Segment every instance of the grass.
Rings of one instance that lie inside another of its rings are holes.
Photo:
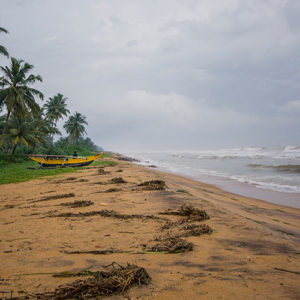
[[[39,167],[37,163],[33,161],[26,161],[19,163],[10,163],[0,164],[0,184],[16,183],[28,181],[34,179],[45,176],[51,176],[60,174],[65,173],[75,172],[75,171],[84,169],[84,167],[80,167],[72,168],[73,167],[50,169],[36,169],[32,170],[27,168],[34,168]],[[105,161],[94,161],[91,165],[108,166],[112,166],[117,164],[117,162],[104,160]],[[109,157],[108,155],[104,157]]]

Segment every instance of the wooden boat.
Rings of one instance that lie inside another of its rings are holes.
[[[31,154],[33,155],[28,155],[28,157],[35,161],[39,163],[41,167],[75,167],[86,166],[90,164],[95,160],[101,157],[104,153],[104,152],[92,156],[84,157],[65,156],[59,155],[39,155]]]

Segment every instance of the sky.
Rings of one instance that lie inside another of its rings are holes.
[[[9,30],[9,34],[0,34],[0,44],[6,46],[11,56],[24,60],[34,65],[33,73],[42,75],[43,83],[34,86],[44,92],[45,100],[60,92],[65,96],[71,113],[77,111],[85,115],[89,124],[86,131],[95,143],[107,150],[121,151],[136,150],[192,150],[225,147],[292,145],[300,145],[300,0],[294,0],[88,0],[0,0],[0,26]],[[0,65],[8,65],[9,61],[4,56],[0,56]]]

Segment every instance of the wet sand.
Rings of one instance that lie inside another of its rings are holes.
[[[54,291],[58,286],[75,280],[78,278],[56,278],[53,274],[66,271],[73,272],[84,270],[96,271],[113,262],[121,264],[134,263],[146,269],[153,281],[147,286],[133,287],[124,295],[114,295],[106,299],[199,299],[299,299],[300,291],[299,281],[300,277],[300,210],[240,196],[223,191],[216,187],[179,176],[164,173],[123,161],[118,161],[118,165],[104,168],[107,173],[101,174],[97,165],[76,173],[72,173],[15,184],[0,185],[0,297],[7,298]],[[143,253],[146,247],[155,244],[159,237],[178,234],[180,228],[176,226],[162,230],[167,220],[175,222],[182,218],[178,216],[160,215],[159,213],[168,209],[176,210],[184,203],[192,205],[207,212],[211,219],[192,224],[208,224],[214,233],[195,236],[182,237],[186,241],[191,242],[194,246],[192,251],[168,254],[156,253]],[[166,182],[166,190],[146,191],[137,185],[148,180],[162,180]],[[124,215],[150,215],[154,218],[137,217],[121,218],[95,215],[90,212],[112,210]],[[96,254],[69,254],[67,252],[104,250],[113,249],[125,252],[102,255]],[[92,201],[93,205],[75,208],[60,205],[76,201]],[[127,183],[112,183],[111,178],[122,177]],[[58,216],[64,213],[72,213],[68,215]]]

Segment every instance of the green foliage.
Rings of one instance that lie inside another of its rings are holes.
[[[98,152],[102,152],[102,148],[99,147],[95,145],[89,137],[85,138],[80,138],[75,141],[71,144],[68,138],[62,137],[56,142],[54,144],[47,147],[39,147],[36,152],[41,151],[39,152],[44,154],[63,155],[72,155],[75,151],[77,152],[79,156],[84,156],[93,155]]]
[[[11,66],[1,67],[0,68],[4,76],[0,77],[0,108],[5,107],[7,112],[0,140],[0,147],[4,142],[3,140],[6,133],[11,114],[14,119],[29,119],[32,115],[36,115],[40,112],[41,108],[35,100],[35,96],[43,100],[43,95],[39,90],[29,87],[37,81],[43,81],[40,75],[35,76],[34,74],[27,75],[33,69],[33,65],[28,64],[22,60],[11,58]]]
[[[86,133],[84,124],[87,125],[88,125],[87,120],[86,122],[86,117],[80,113],[76,112],[75,113],[75,114],[69,117],[69,118],[63,127],[69,135],[70,139],[70,141],[75,141],[81,137],[84,133]]]
[[[0,53],[8,57],[9,57],[9,54],[7,50],[4,46],[0,45]],[[9,32],[5,29],[6,28],[1,27],[0,28],[0,32],[7,33]]]
[[[68,138],[62,138],[53,144],[53,138],[55,134],[61,134],[56,126],[57,121],[70,113],[66,105],[67,98],[59,93],[49,98],[45,105],[41,108],[39,104],[36,102],[36,98],[43,100],[44,95],[38,90],[31,87],[37,81],[42,81],[41,76],[31,74],[33,65],[18,59],[11,57],[9,66],[0,66],[0,107],[0,111],[6,114],[0,116],[0,164],[5,165],[11,163],[21,163],[26,162],[26,158],[24,154],[36,153],[37,154],[72,155],[75,151],[81,156],[85,156],[92,155],[103,150],[93,143],[91,139],[81,137],[86,133],[85,126],[88,124],[85,116],[77,112],[68,119],[64,126],[69,136]],[[8,56],[6,49],[0,45],[0,53]],[[0,26],[0,33],[9,33],[6,29]]]
[[[46,119],[50,121],[51,123],[56,124],[59,119],[63,118],[63,116],[67,116],[67,114],[71,112],[66,108],[66,102],[67,98],[64,98],[63,94],[58,93],[58,94],[49,99],[44,106],[44,110],[46,111]]]
[[[0,177],[0,184],[5,184],[12,183],[23,182],[34,179],[44,176],[49,176],[58,175],[63,173],[74,172],[80,170],[85,169],[85,167],[81,167],[73,168],[72,167],[51,169],[43,168],[45,169],[27,169],[30,168],[37,168],[38,164],[32,160],[28,161],[24,161],[24,157],[12,156],[10,157],[15,161],[14,163],[10,162],[1,160],[2,156],[0,152],[0,170],[1,168]],[[117,162],[111,161],[96,161],[92,164],[107,166],[115,164]],[[17,161],[19,157],[21,161]]]
[[[43,133],[33,129],[32,124],[32,122],[26,121],[21,120],[17,118],[13,119],[10,119],[8,123],[8,133],[3,135],[3,139],[4,143],[7,140],[11,140],[14,146],[12,150],[12,154],[14,153],[16,148],[19,143],[27,146],[29,145],[33,146],[37,143],[43,143],[44,141],[42,137]]]
[[[0,174],[0,184],[22,182],[37,178],[43,176],[47,176],[59,174],[69,172],[74,172],[77,168],[68,168],[46,169],[38,169],[34,170],[28,169],[28,167],[35,168],[39,165],[32,161],[24,161],[20,163],[12,163],[0,164],[1,171]]]

